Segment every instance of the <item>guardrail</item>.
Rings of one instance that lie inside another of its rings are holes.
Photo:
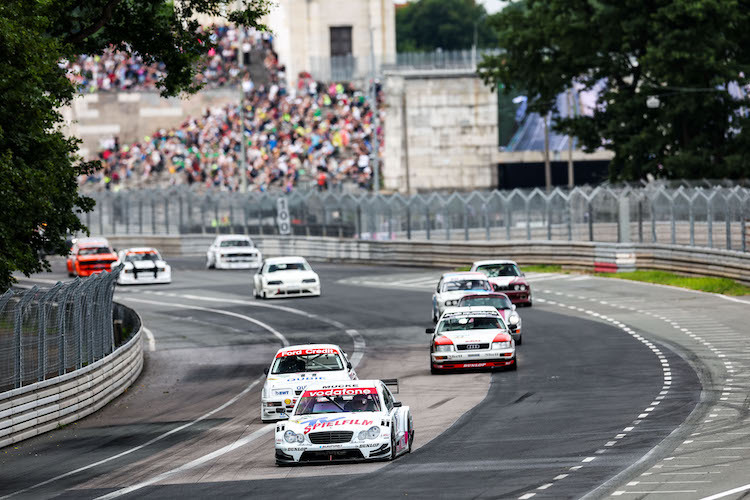
[[[489,241],[368,241],[328,237],[308,237],[254,236],[253,239],[267,257],[285,255],[301,255],[311,259],[335,262],[363,262],[388,265],[421,266],[447,268],[466,265],[475,260],[495,258],[510,258],[522,264],[556,264],[572,270],[623,272],[636,269],[666,270],[685,275],[725,277],[750,285],[750,253],[737,251],[650,243],[619,243],[541,240]],[[122,247],[144,245],[158,247],[166,256],[203,256],[214,236],[206,235],[186,235],[182,236],[110,236],[110,241]]]
[[[136,312],[116,303],[115,308],[127,329],[131,329],[134,333],[130,340],[110,354],[84,367],[62,375],[16,389],[0,393],[0,448],[49,431],[76,421],[100,409],[110,401],[124,392],[139,375],[143,365],[143,356],[141,336],[141,321]]]

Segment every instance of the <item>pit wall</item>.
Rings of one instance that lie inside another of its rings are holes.
[[[0,394],[0,448],[7,446],[71,423],[93,413],[124,392],[139,377],[143,364],[141,322],[136,312],[117,303],[116,307],[122,314],[123,325],[133,326],[134,335],[129,340],[109,355],[85,367],[57,377],[9,391]]]
[[[537,241],[442,242],[436,241],[369,241],[328,237],[303,237],[251,236],[265,256],[300,255],[317,261],[351,262],[448,268],[467,265],[476,260],[494,258],[507,258],[515,260],[521,265],[542,264],[560,265],[565,269],[602,272],[626,272],[636,269],[668,271],[685,275],[726,277],[750,286],[750,253],[735,251],[661,244],[626,244],[543,240]],[[110,242],[117,248],[148,245],[158,248],[166,257],[187,256],[203,256],[214,237],[213,235],[183,235],[179,236],[109,236]]]

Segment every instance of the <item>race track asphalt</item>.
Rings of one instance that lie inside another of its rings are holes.
[[[519,371],[480,372],[430,376],[427,361],[430,294],[427,290],[365,287],[339,282],[354,277],[425,271],[418,269],[357,265],[316,264],[323,282],[323,297],[262,302],[252,300],[250,275],[245,271],[205,271],[201,259],[173,259],[174,281],[172,285],[118,289],[117,299],[136,309],[155,338],[155,350],[146,352],[145,371],[127,393],[83,421],[0,451],[0,496],[17,493],[16,498],[95,498],[105,495],[145,498],[207,497],[300,498],[530,498],[580,498],[643,457],[686,419],[699,400],[701,385],[689,364],[669,346],[655,343],[668,361],[675,382],[655,413],[615,447],[607,446],[664,391],[663,363],[645,343],[606,322],[567,315],[542,304],[519,310],[524,320],[524,344],[518,348]],[[399,377],[402,387],[399,398],[413,409],[416,431],[415,452],[390,463],[334,465],[278,468],[273,465],[272,433],[258,419],[262,372],[281,342],[272,329],[292,343],[311,341],[339,343],[350,355],[360,352],[359,378]],[[60,261],[55,263],[53,275],[33,277],[44,280],[65,279]]]

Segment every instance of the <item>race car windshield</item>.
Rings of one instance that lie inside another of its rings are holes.
[[[309,270],[309,267],[303,262],[294,262],[292,263],[287,263],[271,264],[268,269],[268,272],[271,273],[278,271],[282,271],[297,270],[302,271]]]
[[[219,246],[223,248],[228,247],[248,247],[252,246],[250,241],[244,240],[224,240],[226,241],[221,241]]]
[[[107,247],[91,247],[87,248],[80,248],[77,255],[84,256],[89,255],[108,254],[112,251]]]
[[[295,411],[295,415],[301,415],[333,413],[380,412],[379,397],[375,394],[360,394],[351,396],[316,396],[302,397]]]
[[[458,317],[456,318],[447,318],[442,321],[437,329],[437,333],[456,331],[492,329],[504,329],[505,327],[499,318],[495,317]]]
[[[343,366],[341,359],[338,354],[329,353],[324,354],[292,355],[274,359],[271,374],[282,374],[306,372],[316,372],[342,370]]]
[[[465,297],[459,300],[459,307],[478,306],[490,306],[499,309],[512,309],[512,302],[506,297],[483,296],[481,297]]]
[[[147,261],[155,261],[159,260],[156,253],[135,253],[126,255],[125,260],[126,262]]]
[[[486,275],[491,278],[493,277],[516,276],[520,276],[521,273],[517,266],[513,264],[489,264],[487,265],[482,265],[477,267],[477,271],[482,273]]]
[[[470,279],[468,280],[460,280],[446,281],[443,285],[442,292],[466,290],[476,290],[493,291],[488,281],[479,279]]]

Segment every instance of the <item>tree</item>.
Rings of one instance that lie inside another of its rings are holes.
[[[521,0],[491,18],[490,23],[498,36],[503,55],[485,58],[480,65],[480,73],[487,82],[502,82],[506,88],[526,89],[531,111],[558,114],[555,105],[556,96],[574,84],[599,91],[597,105],[592,115],[557,120],[556,130],[577,136],[588,152],[604,146],[616,154],[609,167],[612,180],[638,180],[648,175],[677,178],[748,177],[750,130],[744,110],[745,99],[727,92],[733,85],[746,86],[750,75],[750,53],[745,49],[750,41],[750,32],[744,28],[750,20],[750,3],[745,0]],[[648,97],[657,97],[658,108],[647,107]]]
[[[97,162],[85,162],[76,154],[80,140],[64,136],[61,130],[62,118],[59,110],[75,97],[75,89],[58,63],[82,53],[99,53],[111,46],[139,53],[147,62],[160,61],[165,62],[167,75],[161,85],[163,96],[198,91],[193,79],[197,61],[212,48],[212,41],[200,35],[198,22],[192,19],[197,14],[218,16],[236,2],[229,0],[191,0],[174,4],[160,0],[38,0],[4,0],[0,5],[0,161],[0,285],[3,290],[13,283],[12,273],[17,270],[27,275],[49,268],[49,262],[39,254],[67,254],[66,238],[68,234],[86,230],[77,215],[91,210],[95,202],[77,192],[77,176],[97,168]],[[225,17],[231,22],[263,29],[258,19],[268,11],[268,0],[245,0]]]
[[[417,0],[397,9],[396,14],[396,26],[397,48],[398,52],[417,51],[430,51],[440,48],[444,50],[470,49],[474,41],[474,30],[476,25],[478,46],[483,47],[494,46],[496,39],[495,35],[488,25],[486,19],[487,14],[483,6],[472,0]]]

